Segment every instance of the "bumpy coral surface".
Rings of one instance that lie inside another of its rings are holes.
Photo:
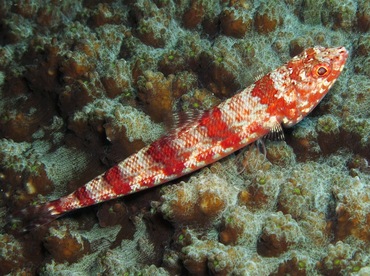
[[[6,1],[0,1],[0,186],[0,274],[23,275],[320,275],[368,275],[370,270],[370,108],[370,5],[368,0],[327,1],[321,0],[290,1],[244,0],[202,1],[193,0],[65,1]],[[22,208],[53,199],[72,191],[108,168],[162,135],[171,124],[173,113],[182,121],[181,113],[196,114],[217,104],[306,48],[314,45],[331,46],[345,46],[351,54],[340,79],[309,117],[285,132],[286,141],[266,141],[266,157],[253,145],[192,175],[174,181],[167,185],[71,213],[51,223],[20,236],[16,232],[17,225],[7,224],[7,214]]]

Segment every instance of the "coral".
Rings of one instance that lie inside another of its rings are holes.
[[[87,85],[82,82],[78,82],[71,86],[66,86],[64,90],[61,92],[59,100],[61,108],[65,114],[71,115],[75,112],[93,101],[93,96],[90,94],[96,92],[89,90],[93,87]]]
[[[308,24],[320,24],[321,22],[321,12],[323,5],[325,1],[323,0],[304,0],[306,1],[302,1],[302,7],[300,10],[301,14],[300,15],[304,22]]]
[[[257,145],[252,145],[244,151],[242,153],[240,158],[239,171],[244,172],[249,175],[258,171],[259,172],[266,172],[271,169],[271,163],[266,160],[264,154],[262,154],[259,150]]]
[[[201,71],[202,80],[207,86],[209,90],[219,97],[223,97],[232,95],[239,87],[235,74],[236,68],[240,65],[240,61],[236,59],[233,52],[227,51],[221,47],[219,51],[207,51],[201,53],[199,59]],[[225,41],[225,43],[232,42],[230,41]]]
[[[277,4],[278,3],[274,4],[276,2],[267,1],[267,3],[264,2],[260,4],[260,5],[257,10],[255,17],[255,26],[258,32],[261,33],[265,34],[274,31],[277,27],[277,26],[282,24],[283,23],[283,19],[280,15],[280,11],[278,14],[278,9],[279,5]]]
[[[220,17],[221,24],[221,28],[224,34],[230,36],[234,37],[239,38],[243,37],[251,27],[252,21],[252,19],[247,17],[248,16],[243,16],[233,9],[225,9]]]
[[[123,218],[126,214],[126,210],[124,206],[118,202],[109,202],[107,203],[102,205],[102,206],[97,213],[97,216],[99,221],[99,225],[102,227],[106,227],[113,226],[121,222]]]
[[[317,132],[315,128],[315,124],[309,120],[304,120],[300,125],[294,128],[291,139],[288,143],[293,147],[295,155],[298,161],[304,161],[311,160],[317,158],[320,154],[321,150],[317,140],[318,136]]]
[[[205,110],[217,105],[220,101],[219,98],[215,97],[213,93],[212,93],[206,89],[196,89],[194,90],[190,90],[190,92],[186,94],[181,97],[182,103],[182,109],[186,111],[190,110],[196,110],[198,109]]]
[[[368,56],[370,53],[370,35],[368,34],[364,34],[360,35],[358,40],[356,44],[356,54],[359,56]]]
[[[318,263],[318,267],[322,273],[327,274],[343,274],[356,273],[360,271],[364,267],[369,265],[369,257],[364,254],[367,254],[359,250],[355,250],[351,249],[350,245],[342,242],[338,242],[334,245],[329,245],[327,255]]]
[[[122,60],[120,60],[110,66],[101,77],[101,81],[104,87],[106,93],[109,98],[113,98],[121,96],[122,94],[126,97],[131,97],[133,88],[131,82],[132,82],[130,74],[130,69],[128,63]]]
[[[90,245],[88,241],[82,237],[78,235],[72,235],[68,229],[64,229],[61,227],[57,230],[52,227],[49,231],[49,235],[45,237],[44,241],[44,245],[46,249],[51,255],[53,259],[57,262],[75,262],[81,258],[84,255],[90,252]]]
[[[331,229],[332,227],[332,222],[326,220],[326,214],[322,212],[321,213],[313,211],[306,213],[303,220],[298,221],[300,227],[303,234],[306,238],[306,240],[315,245],[320,246],[328,244],[332,237]]]
[[[264,155],[260,153],[257,147],[251,147],[249,150],[244,152],[241,157],[241,161],[238,170],[243,173],[244,177],[247,178],[249,184],[246,188],[241,190],[238,195],[238,203],[242,206],[247,206],[249,210],[257,211],[258,210],[268,210],[274,208],[276,202],[276,198],[278,194],[277,183],[284,180],[283,175],[275,172],[271,172],[272,165],[269,161],[265,159]]]
[[[318,119],[316,128],[318,136],[317,141],[319,145],[320,149],[323,154],[330,154],[335,152],[341,147],[345,146],[341,140],[340,135],[339,137],[340,131],[341,126],[339,120],[335,116],[329,115],[324,115]]]
[[[4,85],[8,95],[2,99],[7,107],[2,109],[0,114],[0,132],[2,137],[16,141],[32,141],[32,134],[38,130],[40,125],[49,124],[54,112],[50,109],[34,108],[42,103],[42,104],[46,104],[50,103],[49,99],[37,94],[31,94],[24,81],[17,77],[10,77],[10,79],[5,79]],[[10,90],[6,88],[11,87]]]
[[[295,168],[297,170],[292,171],[285,181],[282,186],[277,200],[278,210],[282,211],[285,214],[290,214],[293,218],[298,219],[303,218],[308,211],[325,210],[323,206],[328,205],[329,195],[327,190],[328,180],[323,179],[317,180],[317,173],[323,169],[311,163],[308,163]],[[316,191],[321,190],[320,197],[317,198]],[[325,170],[331,171],[334,169],[326,168]],[[320,204],[322,208],[319,208]]]
[[[227,205],[227,194],[229,191],[225,180],[214,175],[209,175],[206,177],[204,175],[196,178],[192,178],[190,182],[185,185],[179,185],[175,187],[169,187],[170,191],[165,194],[162,198],[163,202],[160,207],[161,212],[170,220],[177,224],[186,224],[205,225],[209,223],[212,219],[221,215]]]
[[[4,187],[3,191],[7,193],[7,197],[15,196],[18,199],[9,204],[15,207],[19,207],[30,201],[37,194],[45,194],[49,193],[54,189],[49,175],[48,177],[48,169],[38,159],[40,153],[33,149],[32,145],[25,143],[21,144],[17,144],[11,141],[3,140],[1,142],[2,147],[5,151],[0,154],[0,157],[2,161],[2,172],[3,176],[1,180],[4,183],[12,183],[12,185]],[[28,151],[28,160],[19,163],[19,156],[26,153]]]
[[[333,189],[334,194],[338,200],[336,207],[336,212],[337,218],[336,225],[334,225],[334,229],[335,239],[340,241],[345,239],[349,236],[355,237],[367,243],[370,243],[370,203],[369,205],[370,191],[369,186],[365,184],[357,177],[347,179],[347,181]],[[347,184],[350,189],[343,190],[343,184]]]
[[[318,119],[317,126],[317,130],[320,135],[320,131],[321,132],[325,134],[338,134],[339,132],[339,128],[340,124],[338,119],[335,116],[331,115],[324,115]]]
[[[259,266],[258,264],[261,259],[258,255],[248,252],[237,246],[235,247],[226,246],[211,239],[207,240],[203,240],[196,237],[196,233],[192,232],[189,232],[190,240],[190,244],[182,248],[180,258],[184,264],[187,272],[192,274],[203,275],[208,271],[216,275],[221,275],[238,274],[242,275],[248,273],[263,274],[267,274],[272,271],[270,266]]]
[[[303,259],[299,260],[297,257],[293,257],[293,258],[286,261],[283,262],[285,263],[280,264],[278,270],[270,275],[276,276],[277,275],[285,275],[287,274],[292,275],[303,276],[307,275],[307,263],[306,265],[307,259]]]
[[[360,75],[348,81],[348,89],[343,96],[346,97],[347,102],[345,103],[346,114],[344,114],[344,119],[348,119],[354,116],[361,119],[366,118],[370,113],[370,111],[364,108],[370,103],[370,97],[367,92],[368,92],[369,83],[370,83],[369,79],[362,75]],[[359,85],[367,88],[362,92],[358,92],[357,90]],[[343,127],[347,127],[345,123]]]
[[[292,164],[295,160],[295,156],[293,151],[291,147],[290,147],[284,142],[278,142],[280,143],[275,142],[275,143],[268,144],[269,146],[267,147],[266,158],[272,163],[281,166],[286,166]]]
[[[180,275],[183,270],[184,270],[182,265],[180,261],[178,252],[177,252],[173,250],[169,250],[167,249],[164,254],[163,259],[163,267],[168,271],[170,275]]]
[[[223,220],[221,224],[221,230],[219,236],[220,242],[226,245],[240,245],[249,246],[254,245],[256,238],[260,233],[262,226],[260,221],[251,213],[246,210],[245,207],[236,207],[229,210],[223,215]]]
[[[353,158],[350,159],[348,163],[348,167],[350,170],[350,172],[353,172],[354,170],[358,170],[362,172],[367,172],[369,168],[369,166],[368,162],[365,158],[360,155],[354,155]]]
[[[106,3],[99,3],[96,10],[94,10],[93,15],[91,15],[89,22],[91,26],[96,27],[102,26],[106,24],[117,24],[121,23],[121,14],[117,13],[117,10],[115,10],[110,6]]]
[[[184,71],[175,75],[172,86],[173,91],[173,95],[175,99],[179,99],[181,96],[189,91],[193,91],[193,90],[196,86],[196,82],[197,80],[196,75],[191,72],[185,71]]]
[[[188,8],[184,13],[182,19],[183,25],[184,23],[185,28],[192,29],[193,29],[202,22],[205,12],[204,5],[201,1],[192,0]]]
[[[246,190],[242,190],[239,194],[239,204],[246,205],[249,209],[253,210],[266,209],[270,209],[274,206],[278,191],[276,184],[278,182],[279,176],[268,172],[257,171],[252,179],[251,178],[251,183]]]
[[[172,73],[175,73],[180,72],[185,70],[186,66],[184,56],[177,51],[171,51],[167,54],[163,55],[162,59],[159,61],[158,66],[160,71],[163,72],[166,76]]]
[[[62,61],[63,46],[62,48],[58,43],[58,39],[54,38],[50,41],[46,41],[40,38],[36,38],[30,42],[32,46],[27,53],[24,54],[24,61],[27,66],[27,71],[25,75],[28,85],[33,92],[43,94],[43,101],[45,101],[45,96],[54,98],[56,96],[49,92],[61,86],[60,79],[60,68]],[[36,65],[32,64],[34,59],[38,59],[41,61]]]
[[[132,240],[124,239],[119,246],[113,249],[107,249],[102,251],[101,256],[98,263],[95,264],[94,270],[97,272],[103,272],[108,275],[115,275],[119,274],[124,275],[129,274],[138,274],[147,275],[146,273],[157,275],[168,275],[164,269],[156,267],[155,264],[158,264],[157,255],[161,255],[162,250],[158,247],[161,246],[154,244],[150,241],[150,237],[147,231],[147,227],[142,219],[136,216],[133,220],[136,230],[136,231]],[[147,266],[146,263],[152,264]]]
[[[104,100],[99,100],[87,105],[80,111],[75,113],[69,123],[69,127],[75,134],[83,139],[90,137],[97,139],[104,137],[102,139],[110,141],[112,147],[121,152],[121,154],[133,153],[143,147],[147,143],[152,142],[160,136],[163,132],[163,128],[157,124],[153,124],[148,115],[130,106],[126,106],[109,99]],[[102,143],[99,140],[94,143]]]
[[[2,166],[1,170],[3,176],[0,181],[3,183],[11,183],[13,184],[4,186],[4,190],[6,194],[7,205],[16,209],[21,207],[25,207],[27,202],[29,205],[31,200],[37,201],[41,200],[37,196],[48,194],[55,189],[56,183],[67,183],[72,180],[74,170],[81,172],[86,165],[86,157],[82,152],[77,154],[66,148],[59,148],[53,155],[47,154],[52,145],[46,142],[22,143],[17,143],[3,139],[0,142],[3,150],[0,155]],[[72,154],[75,158],[72,162],[68,161]],[[59,166],[65,162],[69,163],[62,167]]]
[[[250,31],[253,25],[253,16],[254,8],[252,4],[245,1],[230,1],[227,7],[224,8],[220,16],[220,26],[223,33],[227,35],[232,37],[241,38],[249,31]]]
[[[295,220],[289,215],[284,215],[280,212],[272,215],[266,219],[262,229],[262,233],[257,243],[257,251],[261,256],[270,257],[276,257],[287,251],[291,248],[297,246],[303,237],[299,226]]]
[[[153,28],[157,23],[155,19],[151,18],[152,19],[144,20],[144,19],[139,22],[138,29],[137,28],[138,37],[142,42],[150,46],[157,47],[163,47],[165,44],[165,39],[162,34],[165,33],[165,28],[161,28],[160,30]]]
[[[89,58],[89,55],[94,55],[94,53],[90,51],[95,49],[90,49],[89,45],[85,45],[81,44],[80,47],[85,50],[81,51],[74,51],[69,53],[66,58],[62,63],[60,69],[63,74],[63,79],[66,83],[70,83],[75,80],[80,80],[78,79],[85,80],[89,78],[88,73],[94,70],[95,66],[93,60]]]
[[[363,148],[369,146],[369,138],[368,134],[370,130],[370,124],[368,120],[364,118],[360,118],[352,116],[348,116],[344,121],[343,124],[343,128],[346,132],[351,133],[356,137],[356,139]],[[352,140],[348,140],[352,142],[354,141]]]
[[[337,1],[327,1],[327,7],[329,12],[323,16],[324,20],[323,24],[332,24],[333,28],[340,28],[347,31],[351,29],[356,23],[356,3],[353,1],[344,1],[339,4]]]
[[[308,39],[305,37],[298,37],[293,39],[292,39],[289,44],[290,54],[292,56],[294,56],[300,53],[306,48],[310,45],[312,44],[312,42],[309,37]]]
[[[365,34],[360,36],[356,44],[355,45],[356,48],[355,53],[356,59],[355,57],[356,62],[354,66],[354,69],[356,73],[362,74],[368,76],[370,75],[369,51],[370,43],[370,39],[369,35]]]
[[[3,1],[0,5],[0,182],[2,191],[0,199],[0,274],[59,275],[73,274],[112,275],[122,274],[163,275],[207,274],[218,275],[298,275],[369,274],[369,219],[370,103],[370,73],[369,52],[370,5],[368,0],[323,1],[317,0],[258,1],[236,0],[225,1],[159,0],[95,1],[53,1],[47,4],[36,1]],[[266,157],[253,145],[192,175],[171,183],[166,187],[154,189],[74,212],[50,224],[19,237],[14,235],[17,224],[13,223],[6,227],[6,215],[21,208],[55,199],[77,188],[134,152],[157,139],[165,132],[163,125],[172,117],[180,118],[180,123],[223,101],[306,48],[314,45],[331,46],[344,46],[350,51],[350,57],[339,79],[310,115],[291,129],[284,130],[286,142],[266,141]]]
[[[193,238],[192,242],[192,246],[188,246],[183,248],[183,255],[181,258],[187,271],[192,274],[204,275],[208,269],[215,273],[226,274],[231,272],[233,267],[233,260],[232,256],[238,254],[232,250],[227,252],[226,247],[211,241],[205,242],[200,241]]]
[[[368,1],[364,0],[360,0],[358,3],[357,14],[356,12],[357,20],[357,26],[359,30],[363,32],[367,32],[370,28],[370,4]]]
[[[136,10],[136,14],[137,26],[135,30],[135,33],[140,40],[145,44],[153,47],[160,48],[164,47],[169,36],[168,32],[168,28],[170,24],[170,20],[168,18],[166,14],[163,10],[157,8],[155,4],[150,1],[145,1],[147,3],[142,7],[138,4],[135,5]],[[146,13],[149,16],[141,16]]]
[[[5,234],[0,234],[0,273],[3,275],[9,274],[16,267],[20,269],[23,267],[25,261],[26,261],[24,252],[22,247],[19,241],[14,238],[13,236]],[[22,273],[26,273],[25,269]]]
[[[175,75],[171,75],[166,78],[161,72],[156,73],[151,71],[145,71],[143,75],[139,78],[138,83],[138,96],[140,100],[144,103],[144,107],[149,115],[152,117],[154,121],[158,122],[162,121],[169,116],[172,110],[172,105],[174,101],[172,91],[172,84],[174,76]]]

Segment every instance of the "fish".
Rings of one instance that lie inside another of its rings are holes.
[[[191,173],[219,160],[248,145],[268,135],[282,133],[282,126],[291,127],[299,122],[312,111],[323,98],[341,74],[348,56],[348,51],[343,47],[327,48],[320,46],[316,46],[307,49],[280,67],[263,76],[254,83],[216,106],[199,114],[190,121],[184,123],[167,134],[138,151],[88,182],[70,194],[40,205],[27,207],[14,215],[11,219],[27,220],[25,231],[44,225],[71,211],[134,193],[163,184]]]

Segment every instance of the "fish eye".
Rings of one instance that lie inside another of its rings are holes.
[[[320,69],[319,67],[317,71],[318,75],[322,75],[321,76],[325,74],[327,71],[328,70],[324,67],[320,67]]]
[[[320,65],[315,66],[314,70],[314,74],[317,76],[325,76],[329,73],[329,69],[327,65],[320,64]]]

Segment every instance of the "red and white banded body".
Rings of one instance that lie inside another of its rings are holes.
[[[65,213],[70,211],[129,194],[164,183],[195,171],[224,157],[266,135],[272,130],[279,129],[281,124],[285,126],[292,126],[304,118],[319,102],[323,98],[340,74],[346,61],[348,53],[344,47],[333,48],[315,47],[306,50],[299,55],[293,58],[286,64],[264,76],[253,84],[217,106],[199,115],[194,121],[186,123],[174,131],[152,143],[90,181],[72,193],[68,195],[42,205],[28,208],[19,213],[23,216],[38,216],[33,226],[48,222]]]

